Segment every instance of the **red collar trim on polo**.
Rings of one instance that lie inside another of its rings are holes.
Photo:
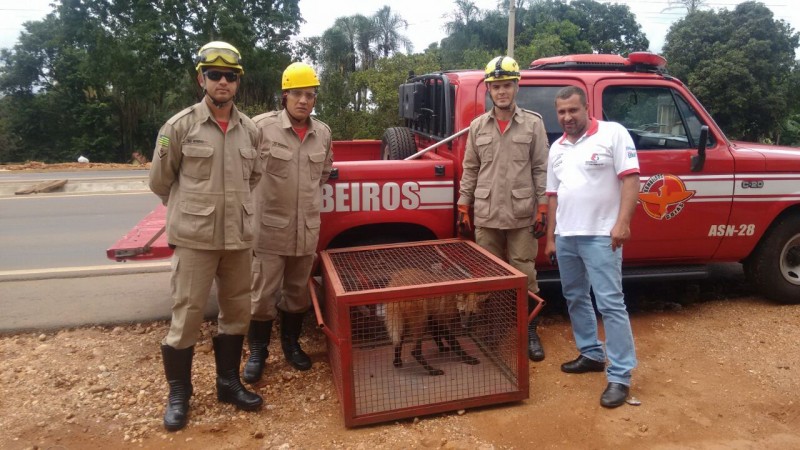
[[[585,137],[591,136],[597,133],[599,128],[599,122],[594,118],[590,118],[590,124],[586,132],[578,141],[579,141]],[[561,138],[558,143],[563,145],[567,137],[566,133],[563,133]]]
[[[591,118],[591,122],[589,128],[586,133],[585,136],[591,136],[597,133],[599,126],[598,122],[595,118]]]

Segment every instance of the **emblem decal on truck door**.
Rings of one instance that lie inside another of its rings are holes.
[[[643,186],[639,194],[639,200],[646,214],[654,219],[661,220],[669,220],[677,216],[683,209],[686,201],[695,195],[696,191],[692,190],[687,190],[684,183],[679,177],[669,174],[656,174],[648,179]]]

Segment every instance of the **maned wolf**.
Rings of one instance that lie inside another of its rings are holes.
[[[411,353],[418,363],[424,367],[430,375],[442,375],[444,372],[429,365],[422,353],[422,340],[429,323],[432,324],[433,334],[441,350],[440,339],[444,338],[453,352],[457,355],[462,362],[472,365],[479,364],[479,360],[469,355],[465,352],[452,332],[451,327],[462,316],[470,316],[477,311],[481,302],[486,300],[487,296],[474,293],[464,293],[387,303],[385,319],[387,331],[394,345],[394,355],[393,366],[402,368],[402,351],[404,331],[408,333],[415,343]],[[429,278],[430,273],[419,269],[403,269],[393,273],[386,287],[411,286],[417,281]]]

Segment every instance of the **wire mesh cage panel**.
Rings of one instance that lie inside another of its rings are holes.
[[[328,351],[335,384],[342,404],[346,425],[351,426],[524,399],[529,396],[527,353],[527,281],[524,275],[469,241],[442,240],[324,251],[321,256],[325,294],[321,309],[323,328],[328,338]]]

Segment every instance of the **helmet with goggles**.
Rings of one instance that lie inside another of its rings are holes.
[[[282,90],[287,90],[311,87],[316,87],[320,86],[320,82],[313,68],[306,63],[296,62],[288,66],[283,73],[282,78]]]
[[[511,80],[520,80],[521,77],[518,63],[513,58],[506,56],[498,56],[490,61],[485,68],[485,82],[489,82]]]
[[[240,74],[244,73],[241,63],[241,56],[238,50],[233,46],[225,42],[219,41],[213,41],[201,47],[194,59],[196,66],[196,71],[200,72],[206,67],[221,67],[234,69]]]

